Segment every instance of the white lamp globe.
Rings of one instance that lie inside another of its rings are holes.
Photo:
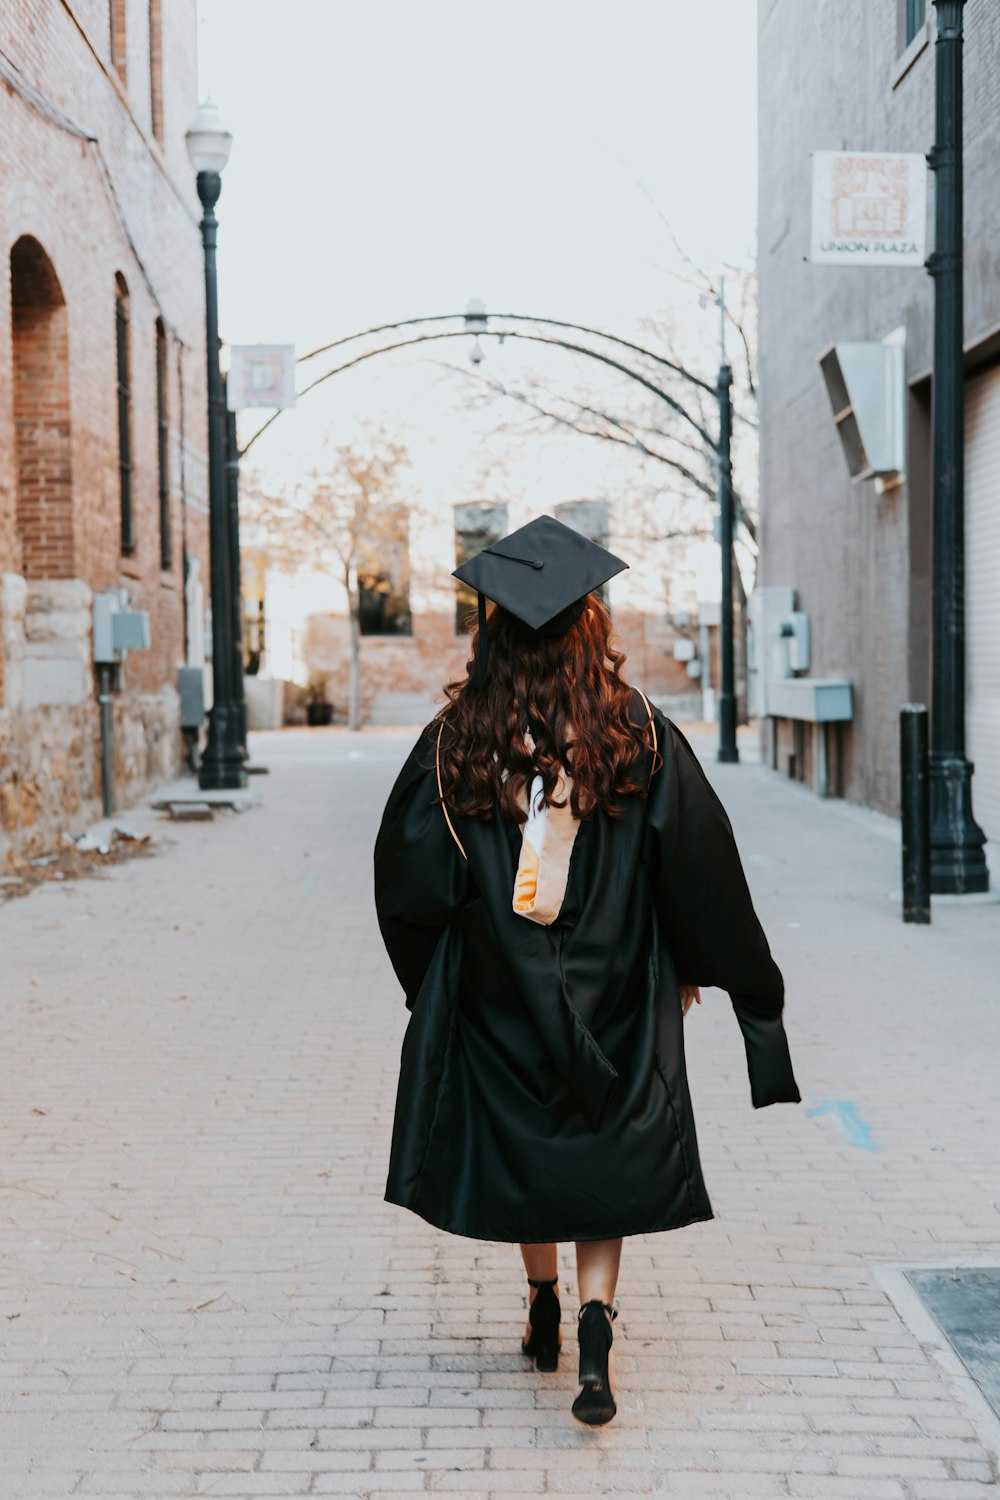
[[[229,158],[233,139],[212,99],[208,98],[201,104],[193,121],[185,136],[186,145],[190,161],[196,172],[222,173]]]

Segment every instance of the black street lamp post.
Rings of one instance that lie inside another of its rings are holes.
[[[229,571],[231,618],[231,646],[233,667],[232,697],[237,725],[238,746],[244,765],[250,760],[247,749],[248,727],[244,672],[243,607],[239,515],[239,475],[240,453],[238,444],[236,414],[227,406],[225,413],[226,447],[225,465],[229,551],[230,562]]]
[[[965,754],[964,502],[963,229],[962,94],[963,0],[936,0],[936,142],[929,159],[936,177],[935,248],[928,267],[934,279],[934,354],[932,392],[933,515],[932,570],[931,751],[929,755],[931,887],[933,893],[974,893],[988,890],[989,875],[983,848],[986,838],[972,814],[972,766]]]
[[[226,467],[226,412],[219,356],[218,297],[216,257],[217,221],[214,209],[221,191],[221,172],[227,162],[232,139],[213,104],[209,101],[202,106],[186,137],[189,157],[197,173],[197,191],[204,211],[201,226],[205,265],[210,561],[212,616],[213,702],[210,714],[208,740],[198,776],[203,790],[231,790],[247,785],[235,684],[242,673],[242,662],[236,660],[233,642],[233,616],[231,535]]]
[[[719,728],[718,761],[735,764],[739,759],[736,737],[736,708],[734,684],[733,536],[734,528],[734,506],[731,452],[732,418],[732,368],[724,362],[720,367],[717,383],[719,410],[719,511],[721,566],[721,592],[719,642],[720,686],[718,708]]]

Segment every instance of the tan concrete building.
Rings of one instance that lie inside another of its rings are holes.
[[[760,588],[786,593],[779,612],[807,614],[811,633],[806,666],[793,674],[797,684],[836,681],[850,686],[850,716],[826,723],[809,719],[809,688],[782,688],[767,710],[764,750],[779,770],[890,814],[899,809],[898,716],[902,703],[929,700],[930,632],[932,281],[923,268],[840,266],[809,263],[811,151],[928,152],[934,141],[934,11],[930,0],[850,0],[832,7],[821,0],[759,0],[760,145],[759,232],[761,483]],[[969,0],[965,8],[965,230],[967,698],[968,753],[976,766],[973,787],[975,814],[992,838],[1000,838],[1000,165],[1000,9],[990,0]],[[850,477],[818,360],[832,345],[889,340],[902,345],[905,440],[903,469],[887,483]]]

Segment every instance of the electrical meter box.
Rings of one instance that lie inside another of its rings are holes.
[[[124,588],[112,588],[95,595],[93,601],[93,659],[99,665],[110,665],[124,661],[129,651],[149,649],[151,642],[149,616],[147,611],[132,610],[128,606],[128,593]]]
[[[809,614],[794,609],[782,626],[782,636],[788,641],[788,669],[792,673],[809,671],[810,663],[810,627]]]
[[[151,643],[149,615],[147,611],[126,610],[112,614],[112,643],[115,650],[123,657],[131,650],[148,650]]]

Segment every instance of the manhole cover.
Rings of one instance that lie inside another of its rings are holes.
[[[955,1267],[938,1269],[910,1269],[905,1272],[906,1278],[929,1310],[996,1414],[1000,1418],[1000,1267]]]

